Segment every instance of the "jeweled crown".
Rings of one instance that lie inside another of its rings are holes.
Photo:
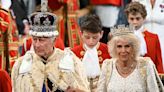
[[[134,32],[132,27],[131,26],[119,25],[116,27],[112,27],[111,30],[111,35],[114,36],[118,36],[122,35],[131,34],[132,33],[133,35]]]
[[[55,14],[48,12],[47,11],[47,2],[48,4],[47,0],[42,0],[41,3],[41,12],[36,12],[32,13],[29,17],[30,29],[31,29],[29,33],[29,34],[33,36],[48,37],[57,36],[58,34],[57,28],[56,26],[57,20],[57,16]]]

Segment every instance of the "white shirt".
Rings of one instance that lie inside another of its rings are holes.
[[[98,53],[96,48],[97,44],[95,47],[91,48],[87,47],[86,43],[85,45],[84,43],[84,47],[87,49],[83,58],[82,61],[84,65],[86,71],[87,77],[91,78],[95,78],[95,77],[100,75],[100,70],[101,72],[100,68],[98,56]]]
[[[144,31],[144,27],[143,26],[141,27],[137,30],[134,30],[134,34],[137,36],[140,41],[140,55],[143,56],[147,53],[147,47],[144,37],[145,36],[141,33]]]

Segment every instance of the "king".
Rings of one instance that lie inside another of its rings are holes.
[[[84,92],[89,92],[89,88],[86,75],[85,75],[83,66],[79,58],[76,57],[69,49],[65,49],[64,51],[59,49],[54,46],[54,43],[58,34],[58,30],[57,32],[56,27],[57,16],[51,13],[47,12],[45,8],[47,7],[47,2],[46,0],[42,0],[42,7],[41,12],[36,12],[30,15],[29,19],[30,21],[30,27],[31,31],[29,33],[32,37],[32,43],[34,50],[29,51],[28,50],[24,56],[19,58],[14,65],[12,73],[13,92],[65,92],[63,91],[70,92],[77,92],[75,91],[81,92],[86,91]]]

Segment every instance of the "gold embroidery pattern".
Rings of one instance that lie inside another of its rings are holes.
[[[97,58],[99,58],[99,63],[102,63],[103,62],[103,58],[101,56]]]
[[[84,56],[85,52],[86,51],[80,51],[80,55],[83,56]]]
[[[100,50],[96,51],[98,52],[98,55],[102,55],[102,51]]]

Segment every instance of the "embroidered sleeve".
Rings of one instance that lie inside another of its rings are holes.
[[[66,82],[68,85],[69,86],[80,89],[81,90],[85,90],[83,91],[88,92],[89,90],[89,84],[87,80],[86,73],[85,75],[84,67],[82,63],[78,57],[68,48],[67,47],[64,51],[64,56],[61,60],[59,64],[59,67],[62,71],[64,75],[63,75],[64,77],[63,78]]]
[[[42,90],[38,90],[36,91],[34,87],[36,85],[32,85],[33,83],[33,81],[32,81],[30,76],[29,73],[21,73],[19,72],[21,64],[22,64],[22,58],[19,58],[16,62],[13,67],[11,76],[12,78],[12,83],[13,89],[12,87],[12,92],[38,92]]]
[[[147,91],[150,92],[161,92],[160,89],[162,89],[158,87],[161,86],[163,90],[163,85],[160,84],[162,84],[160,78],[159,80],[159,76],[156,69],[154,64],[152,60],[150,59],[149,58],[147,65]]]
[[[76,81],[75,82],[75,83],[77,87],[78,88],[84,90],[85,92],[89,92],[89,82],[87,81],[87,77],[85,73],[85,70],[83,64],[80,60],[79,58],[74,55],[73,57],[74,57],[73,61],[74,59],[75,72],[73,74]]]
[[[110,71],[111,71],[109,67],[110,67],[110,63],[108,62],[111,62],[107,59],[103,62],[102,67],[102,68],[100,76],[97,87],[98,87],[97,90],[97,92],[107,92],[107,85],[109,77],[108,79],[109,76],[110,78]]]
[[[16,87],[16,80],[18,76],[19,67],[18,69],[19,65],[20,67],[20,62],[18,61],[16,61],[12,69],[11,75],[12,83],[13,89],[12,87],[12,92],[17,92],[15,91]]]

